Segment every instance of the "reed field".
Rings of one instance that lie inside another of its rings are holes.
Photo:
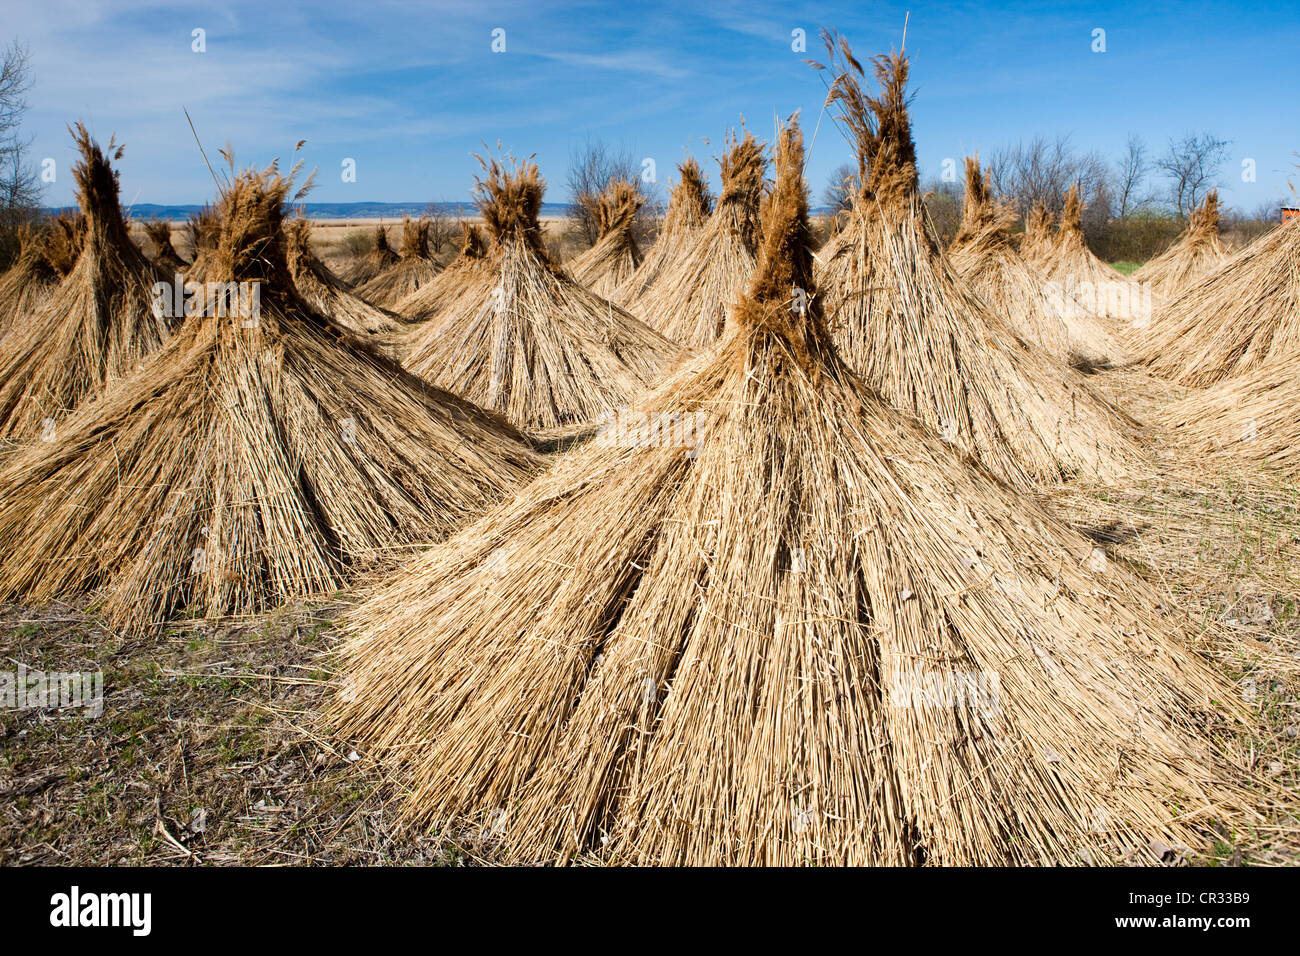
[[[674,163],[661,200],[625,169],[575,197],[570,215],[545,213],[567,187],[537,156],[485,143],[464,168],[473,211],[369,219],[309,218],[305,201],[316,182],[298,153],[247,165],[229,147],[211,155],[212,193],[184,219],[134,216],[120,184],[135,147],[73,122],[75,207],[25,222],[0,285],[0,659],[0,818],[0,865],[1298,866],[1300,849],[1300,218],[1245,237],[1214,188],[1189,201],[1179,230],[1141,262],[1103,258],[1082,179],[1035,203],[1009,194],[999,158],[970,151],[944,238],[940,195],[923,181],[916,139],[928,91],[914,83],[912,46],[866,53],[829,29],[804,68],[818,105],[755,123],[729,116]],[[806,170],[827,142],[849,155],[839,209],[820,207]],[[94,674],[98,697],[70,699],[65,674]]]

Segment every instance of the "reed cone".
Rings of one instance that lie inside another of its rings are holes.
[[[625,180],[612,180],[593,204],[592,214],[598,229],[598,240],[592,247],[573,259],[568,265],[570,273],[577,282],[603,298],[612,300],[617,289],[629,280],[642,262],[642,255],[633,234],[634,219],[645,202],[635,185]]]
[[[354,287],[362,285],[398,263],[399,258],[389,245],[385,226],[381,224],[375,227],[372,248],[365,255],[358,258],[340,273],[340,278],[347,284]]]
[[[1078,186],[1074,184],[1067,193],[1059,227],[1052,245],[1035,263],[1045,279],[1063,289],[1065,294],[1085,303],[1098,317],[1114,320],[1137,321],[1149,318],[1150,297],[1139,283],[1130,279],[1099,259],[1087,246],[1081,224],[1081,214],[1084,207]]]
[[[1129,433],[1136,424],[1090,388],[1081,373],[1029,347],[953,271],[927,229],[919,192],[906,98],[907,60],[899,54],[876,58],[874,65],[881,93],[870,97],[861,86],[862,73],[842,39],[827,35],[835,75],[830,96],[859,153],[860,193],[856,196],[850,222],[818,253],[819,279],[834,340],[842,357],[896,408],[917,417],[959,451],[973,455],[1004,479],[1021,485],[1079,477],[1107,480],[1129,475],[1143,464]]]
[[[370,280],[355,287],[356,295],[385,309],[394,310],[399,303],[433,281],[441,270],[430,254],[428,242],[430,224],[427,219],[413,220],[408,217],[402,223],[402,250],[397,262]]]
[[[17,321],[25,322],[50,295],[57,286],[62,277],[51,259],[46,239],[53,227],[37,228],[23,225],[18,231],[19,253],[12,265],[0,277],[0,334]]]
[[[188,281],[205,282],[210,271],[220,237],[221,225],[217,208],[210,204],[205,204],[201,209],[189,216],[186,227],[190,244],[194,251],[186,276]]]
[[[238,174],[222,193],[222,233],[213,266],[217,281],[260,282],[260,316],[219,319],[193,315],[139,373],[118,381],[68,420],[54,444],[37,443],[8,461],[0,476],[0,595],[40,602],[85,591],[102,591],[101,616],[113,626],[135,631],[179,615],[253,614],[300,596],[329,593],[343,586],[356,566],[372,562],[393,548],[443,537],[532,473],[540,462],[508,424],[456,397],[425,385],[348,337],[298,298],[287,268],[281,216],[291,181],[272,168]]]
[[[340,327],[362,338],[394,332],[406,324],[401,317],[355,293],[317,258],[311,248],[311,222],[303,217],[296,217],[285,222],[287,265],[298,294],[315,312],[328,318]]]
[[[486,255],[487,247],[482,231],[477,224],[461,222],[462,237],[458,254],[447,266],[427,283],[404,298],[394,307],[396,312],[411,319],[422,321],[430,319],[439,314],[444,307],[469,287],[477,276],[488,268]]]
[[[715,341],[723,329],[728,312],[738,300],[753,272],[756,258],[758,212],[762,194],[765,162],[761,146],[748,131],[740,142],[733,141],[721,163],[722,190],[715,209],[702,228],[685,237],[682,248],[639,293],[627,296],[623,305],[635,314],[644,317],[662,334],[686,347],[700,347]]]
[[[1039,201],[1035,203],[1031,209],[1022,238],[1019,251],[1023,260],[1034,269],[1042,270],[1050,257],[1055,240],[1053,217],[1043,202]]]
[[[1148,328],[1135,328],[1131,333],[1136,356],[1156,374],[1185,385],[1202,387],[1263,366],[1295,361],[1300,355],[1300,220],[1283,224],[1256,240],[1221,267],[1155,310]]]
[[[679,181],[671,190],[667,212],[658,238],[634,273],[626,279],[610,298],[617,303],[629,308],[663,276],[672,273],[683,254],[688,251],[696,234],[709,220],[713,204],[699,164],[691,157],[678,164]]]
[[[802,150],[797,126],[780,130],[775,193],[766,205],[759,267],[723,341],[657,389],[639,409],[657,417],[701,414],[694,443],[610,440],[582,446],[501,507],[407,568],[346,616],[342,692],[330,714],[357,748],[412,773],[407,822],[485,825],[511,860],[562,860],[587,851],[615,864],[998,864],[1103,862],[1146,850],[1152,839],[1196,847],[1207,842],[1197,815],[1233,813],[1247,802],[1212,755],[1203,724],[1211,700],[1231,700],[1232,690],[1183,647],[1182,635],[1150,610],[1160,599],[1119,565],[1084,564],[1094,546],[1026,496],[955,458],[912,420],[889,407],[838,358],[822,323],[811,271]],[[997,704],[925,702],[916,682],[997,673]]]
[[[1012,331],[1025,341],[1055,359],[1080,368],[1091,369],[1119,364],[1122,351],[1117,339],[1080,304],[1064,297],[1063,290],[1052,288],[1027,265],[1016,250],[1010,234],[1015,218],[1014,211],[993,201],[977,158],[967,157],[965,166],[966,186],[962,224],[947,251],[955,271],[994,313],[1006,319]]]
[[[407,348],[406,366],[421,376],[507,418],[524,429],[547,432],[581,426],[619,408],[658,381],[678,354],[677,347],[628,313],[576,283],[546,256],[538,218],[545,186],[534,163],[525,162],[510,170],[493,159],[476,187],[476,199],[493,242],[485,265],[439,317],[414,329]]]
[[[1172,246],[1134,272],[1132,278],[1150,285],[1155,296],[1162,300],[1171,299],[1223,265],[1229,258],[1229,254],[1220,237],[1220,214],[1217,190],[1211,190],[1200,207],[1189,214],[1187,231]]]
[[[1168,416],[1176,436],[1198,460],[1209,456],[1253,462],[1293,480],[1300,477],[1300,378],[1293,360],[1264,364],[1250,371],[1222,381],[1206,390],[1194,393],[1174,405]]]
[[[172,280],[147,261],[129,237],[118,199],[118,175],[110,163],[120,158],[123,150],[112,141],[105,155],[80,122],[71,131],[82,158],[72,169],[86,229],[74,267],[33,314],[11,325],[0,338],[0,440],[24,441],[39,435],[50,436],[50,426],[101,391],[107,381],[133,371],[145,357],[158,349],[169,335],[173,322],[159,313],[153,301],[153,284]]]
[[[163,220],[150,220],[144,223],[144,230],[154,250],[152,258],[156,266],[166,274],[184,273],[189,266],[180,256],[172,243],[170,222]]]

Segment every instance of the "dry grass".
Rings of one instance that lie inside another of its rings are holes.
[[[1188,386],[1205,386],[1267,364],[1291,362],[1300,349],[1300,224],[1292,221],[1265,234],[1218,269],[1155,311],[1149,328],[1133,330],[1134,352],[1154,373]]]
[[[119,201],[117,173],[110,164],[121,157],[122,149],[110,141],[107,155],[92,141],[84,126],[78,123],[72,134],[82,157],[73,169],[79,203],[85,223],[80,250],[73,268],[33,314],[12,323],[0,338],[0,440],[25,441],[49,432],[48,424],[61,419],[86,400],[97,395],[111,379],[133,372],[144,358],[158,349],[167,338],[174,321],[157,313],[151,290],[155,282],[172,280],[147,261],[128,236]]]
[[[1132,437],[1137,424],[1091,389],[1081,373],[1029,347],[956,276],[927,229],[918,189],[906,103],[906,61],[900,56],[877,58],[874,65],[880,96],[869,96],[851,54],[832,51],[831,99],[852,142],[866,152],[858,159],[865,176],[848,224],[818,253],[818,280],[836,346],[843,359],[896,408],[919,419],[944,438],[955,452],[973,455],[998,476],[1018,484],[1078,477],[1120,477],[1145,467]]]
[[[509,425],[450,394],[426,386],[363,346],[299,300],[286,261],[282,210],[291,182],[271,168],[264,173],[243,172],[223,191],[222,230],[210,273],[222,281],[261,283],[260,314],[254,319],[192,316],[139,372],[117,382],[66,422],[55,443],[34,445],[8,460],[0,476],[0,594],[38,602],[93,590],[101,595],[99,612],[110,625],[134,632],[175,616],[251,613],[301,596],[332,592],[352,573],[398,547],[444,536],[529,475],[539,462]]]
[[[571,428],[621,408],[658,380],[680,350],[636,318],[577,284],[547,256],[538,219],[544,188],[535,164],[525,162],[510,170],[493,159],[476,186],[476,197],[493,241],[484,264],[469,271],[464,289],[436,318],[415,328],[405,345],[407,369],[484,407],[501,413],[521,427],[541,431]]]
[[[1173,298],[1202,278],[1221,267],[1229,259],[1229,252],[1220,238],[1220,224],[1219,203],[1217,190],[1211,190],[1199,209],[1193,211],[1189,217],[1187,230],[1170,248],[1135,271],[1132,277],[1135,281],[1148,283],[1157,297],[1163,300]]]
[[[631,278],[641,263],[642,257],[633,232],[635,217],[645,201],[634,184],[623,180],[612,180],[595,201],[591,212],[598,231],[597,243],[567,264],[570,273],[577,282],[603,298],[613,300],[618,289]]]
[[[433,282],[440,270],[430,254],[428,242],[430,223],[427,219],[413,220],[408,217],[403,222],[401,256],[395,263],[369,280],[356,286],[355,291],[357,296],[380,307],[391,310],[396,309],[399,303]]]
[[[971,467],[879,400],[834,354],[814,300],[806,314],[792,312],[790,284],[811,291],[799,138],[786,130],[778,152],[778,181],[753,290],[721,345],[666,382],[642,407],[652,413],[703,413],[696,456],[662,444],[591,444],[575,452],[507,504],[395,577],[348,616],[343,688],[333,715],[373,753],[415,774],[409,820],[444,825],[468,816],[499,837],[511,860],[566,859],[585,852],[608,862],[673,864],[1074,863],[1148,857],[1153,841],[1203,847],[1216,821],[1252,822],[1241,769],[1226,764],[1211,737],[1240,718],[1228,684],[1201,663],[1176,621],[1153,612],[1158,597],[1120,564],[1089,561],[1094,546],[1026,497]],[[997,706],[924,704],[897,691],[924,674],[998,673]]]
[[[710,344],[720,336],[730,310],[737,304],[755,266],[758,214],[762,194],[765,163],[762,146],[747,131],[742,141],[733,141],[721,162],[722,191],[714,211],[702,227],[687,233],[676,250],[664,249],[671,261],[661,264],[653,279],[624,293],[623,305],[669,338],[689,348]]]
[[[1026,342],[1059,361],[1089,369],[1122,363],[1122,352],[1118,342],[1084,307],[1048,285],[1023,261],[1010,238],[1015,216],[1011,209],[998,206],[988,192],[977,158],[966,158],[966,189],[962,225],[947,251],[955,271],[996,315],[1004,317],[1013,331]]]

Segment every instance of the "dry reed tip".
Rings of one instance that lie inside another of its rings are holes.
[[[543,250],[539,219],[545,185],[536,164],[527,160],[520,162],[512,161],[509,166],[495,159],[486,160],[476,155],[484,173],[477,178],[474,193],[475,201],[492,236],[499,243],[505,243],[514,239],[523,240],[539,252]]]

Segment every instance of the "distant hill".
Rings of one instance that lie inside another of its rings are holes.
[[[397,203],[366,202],[344,203],[308,203],[304,204],[306,216],[313,219],[400,219],[404,216],[417,217],[426,214],[431,205],[442,214],[453,217],[468,217],[477,215],[477,207],[471,202],[443,202],[437,203],[419,202]],[[201,205],[167,205],[148,203],[135,203],[128,211],[131,219],[152,219],[183,220],[200,209]],[[558,203],[543,203],[542,217],[563,217],[570,212],[570,204]],[[47,213],[57,214],[68,207],[46,208]]]

